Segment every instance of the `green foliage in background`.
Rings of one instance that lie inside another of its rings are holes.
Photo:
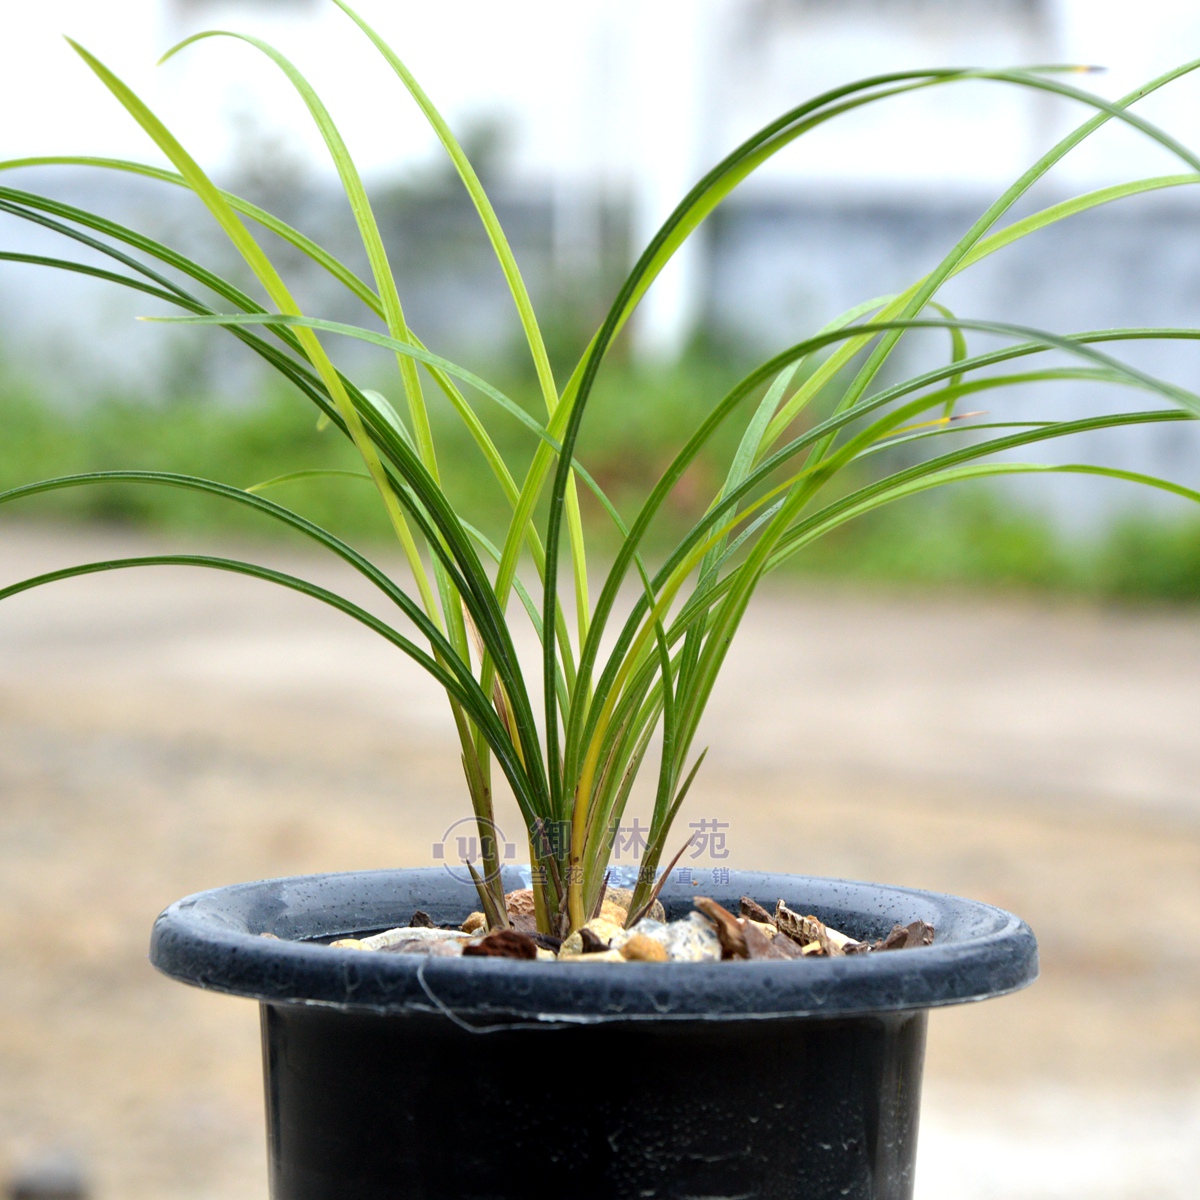
[[[782,568],[782,579],[936,591],[952,586],[967,592],[1062,595],[1089,600],[1192,604],[1200,602],[1200,518],[1186,507],[1169,514],[1137,508],[1133,514],[1112,517],[1094,529],[1070,534],[1053,524],[1039,507],[982,484],[973,490],[914,498],[905,505],[873,513],[817,542]],[[241,487],[298,470],[356,471],[357,456],[344,440],[318,430],[310,412],[285,390],[267,390],[251,404],[235,407],[221,400],[182,400],[167,404],[105,399],[72,412],[68,420],[36,391],[0,376],[0,426],[5,432],[5,452],[0,457],[0,491],[32,479],[123,467],[197,474]],[[700,382],[730,368],[729,357],[694,353],[675,367],[618,370],[599,407],[604,416],[589,433],[591,471],[617,503],[646,491],[673,454],[679,429],[694,421]],[[117,487],[68,490],[45,497],[38,512],[75,521],[98,521],[138,528],[257,538],[290,536],[251,513],[179,490]],[[335,477],[298,480],[287,487],[288,506],[341,536],[382,547],[391,537],[374,493],[362,481]],[[496,488],[469,464],[468,446],[457,421],[435,411],[433,422],[438,445],[446,448],[446,488],[496,533]],[[662,530],[650,539],[654,558],[701,514],[705,484],[710,495],[715,454],[698,468],[693,493],[675,497]],[[618,539],[600,524],[596,542],[602,558],[610,557]],[[505,454],[522,455],[521,438]]]
[[[320,431],[310,409],[298,403],[295,394],[268,379],[248,403],[185,394],[168,401],[107,395],[68,409],[43,397],[35,382],[0,370],[1,490],[38,478],[121,468],[189,473],[244,487],[297,471],[362,471],[356,451],[330,427]],[[746,365],[727,349],[700,347],[670,366],[647,367],[619,364],[597,387],[596,419],[588,429],[588,458],[592,473],[617,507],[634,507],[676,454],[679,430],[693,427],[704,415],[710,392],[734,384]],[[60,491],[41,500],[39,512],[154,528],[274,536],[284,532],[255,514],[178,490],[115,486]],[[503,495],[491,475],[478,469],[473,442],[452,409],[435,394],[429,397],[430,423],[443,460],[443,485],[458,509],[472,512],[487,535],[502,538],[507,520]],[[335,476],[300,479],[281,486],[277,497],[324,528],[378,545],[391,539],[391,531],[368,481]],[[699,518],[737,441],[735,430],[714,439],[668,504],[662,528],[651,531],[651,549],[662,550]],[[507,355],[485,373],[529,413],[536,412],[536,379]],[[514,472],[527,470],[531,455],[527,431],[511,419],[492,428],[493,440]],[[596,549],[611,557],[621,539],[594,499],[584,494],[580,503],[594,517]]]

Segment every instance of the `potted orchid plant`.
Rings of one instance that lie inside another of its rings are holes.
[[[103,260],[37,257],[44,267],[98,276],[179,310],[170,320],[218,327],[276,370],[357,453],[408,565],[404,579],[270,495],[275,479],[247,487],[162,471],[106,471],[42,480],[0,494],[3,505],[60,489],[104,485],[181,488],[253,510],[346,562],[378,591],[380,611],[291,574],[243,559],[186,553],[90,562],[8,585],[0,597],[92,572],[166,564],[232,571],[298,591],[367,626],[444,687],[481,850],[465,890],[436,869],[311,877],[234,886],[175,904],[157,922],[151,957],[169,975],[262,1002],[274,1197],[514,1196],[542,1177],[571,1197],[724,1195],[900,1198],[911,1194],[925,1010],[1023,987],[1037,972],[1033,934],[1015,918],[984,905],[897,888],[735,872],[727,887],[702,899],[669,878],[673,824],[705,755],[696,748],[704,710],[759,582],[822,536],[886,505],[936,488],[1031,472],[1087,472],[1200,498],[1179,484],[1102,466],[1024,461],[1013,454],[1085,431],[1194,419],[1200,396],[1121,361],[1125,341],[1200,336],[1195,330],[1126,329],[1065,333],[955,315],[937,299],[946,282],[1007,247],[1077,213],[1143,193],[1200,183],[1200,159],[1136,113],[1135,102],[1197,66],[1190,63],[1113,102],[1081,89],[1068,69],[902,71],[844,85],[792,108],[732,151],[695,184],[641,253],[570,374],[556,378],[530,294],[487,192],[447,123],[396,52],[342,0],[335,1],[429,121],[474,206],[515,305],[541,398],[537,417],[491,382],[435,352],[409,325],[370,196],[332,115],[296,65],[259,38],[216,31],[187,38],[167,59],[210,37],[241,37],[290,81],[316,124],[343,186],[371,272],[365,279],[307,234],[217,184],[144,102],[87,48],[71,46],[171,166],[106,159],[39,158],[0,163],[2,169],[70,163],[139,175],[194,194],[257,281],[254,295],[178,250],[109,218],[33,192],[0,186],[0,211],[37,223]],[[898,294],[871,298],[776,353],[712,402],[635,512],[621,512],[588,471],[584,433],[599,374],[648,288],[683,243],[754,170],[816,128],[888,98],[980,79],[1082,102],[1091,112],[985,209],[932,270]],[[1177,157],[1181,172],[1103,188],[1011,220],[1012,207],[1088,136],[1114,120],[1132,127]],[[430,412],[430,388],[456,413],[510,510],[503,538],[494,543],[448,494]],[[961,403],[1065,380],[1128,388],[1140,401],[1126,411],[1022,423],[960,410]],[[737,445],[703,514],[660,560],[650,561],[646,539],[691,463],[730,427]],[[361,324],[305,313],[259,231],[299,251],[362,306]],[[618,880],[611,855],[634,781],[646,769],[655,779],[645,853],[636,876]],[[395,361],[394,395],[357,384],[337,363],[348,340],[368,344]],[[529,867],[505,865],[495,833],[494,790],[502,778],[524,820]],[[921,329],[944,332],[949,351],[942,365],[897,378],[888,372],[905,337]],[[533,449],[523,472],[504,459],[489,428],[495,416],[520,423]],[[618,550],[599,572],[587,530],[597,518],[617,530]],[[535,678],[517,661],[515,621],[530,623],[541,651]],[[677,964],[670,917],[706,947]],[[594,1062],[620,1062],[619,1084],[593,1078]],[[473,1113],[465,1143],[445,1115]],[[919,953],[879,954],[889,945],[920,945]]]

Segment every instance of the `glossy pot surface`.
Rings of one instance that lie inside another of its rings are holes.
[[[927,1017],[924,1012],[847,1018],[586,1024],[473,1033],[439,1017],[340,1012],[315,1006],[262,1006],[271,1194],[277,1200],[510,1200],[544,1196],[586,1200],[743,1197],[761,1200],[908,1200],[912,1195],[921,1069]]]

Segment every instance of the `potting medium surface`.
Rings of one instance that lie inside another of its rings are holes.
[[[269,1002],[314,1002],[381,1011],[441,1011],[468,1017],[543,1021],[828,1015],[914,1010],[983,999],[1021,988],[1037,977],[1037,949],[1033,932],[1019,918],[993,906],[937,893],[851,881],[732,871],[727,884],[704,892],[734,909],[743,894],[771,906],[778,898],[861,940],[882,937],[896,924],[922,919],[937,930],[934,945],[904,952],[785,962],[574,964],[376,954],[333,948],[316,942],[401,924],[419,907],[440,924],[460,922],[473,907],[474,893],[438,867],[304,876],[233,885],[179,900],[158,917],[152,936],[151,959],[161,971],[186,983]],[[674,879],[660,893],[669,917],[684,915],[699,889]],[[527,872],[505,872],[505,887],[528,886]]]

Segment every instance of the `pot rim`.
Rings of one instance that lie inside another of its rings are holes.
[[[395,1014],[438,1013],[475,1030],[533,1024],[642,1020],[748,1019],[853,1015],[922,1009],[981,1000],[1024,988],[1038,976],[1037,945],[1031,929],[1015,915],[978,901],[896,886],[815,877],[730,870],[728,884],[708,888],[671,879],[660,895],[670,917],[691,911],[691,897],[702,893],[735,910],[742,894],[770,907],[780,896],[795,910],[814,914],[854,937],[879,937],[895,924],[924,919],[937,930],[934,945],[913,950],[832,958],[703,963],[570,963],[375,953],[329,947],[306,940],[346,936],[402,924],[420,907],[440,923],[459,921],[474,907],[475,893],[437,867],[295,876],[233,885],[188,896],[169,906],[154,922],[149,959],[162,973],[188,984],[275,1004],[314,1004]],[[504,869],[505,890],[529,885],[529,869]]]

